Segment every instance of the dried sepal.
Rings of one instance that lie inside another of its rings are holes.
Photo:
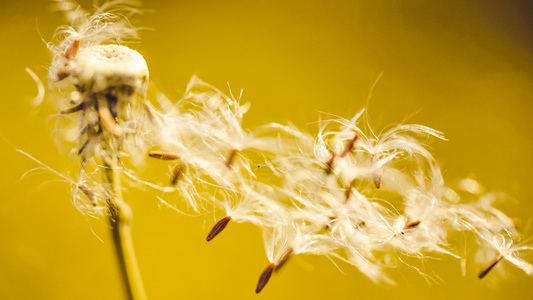
[[[105,129],[106,129],[117,137],[123,135],[123,130],[117,123],[110,110],[108,102],[105,96],[102,95],[98,95],[98,113],[101,122]]]
[[[87,104],[84,102],[82,102],[82,103],[78,105],[71,108],[65,109],[60,111],[60,114],[68,114],[77,112],[85,109],[86,107],[87,109]]]

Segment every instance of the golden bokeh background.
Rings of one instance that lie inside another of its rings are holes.
[[[437,141],[430,144],[445,173],[445,179],[452,180],[474,174],[488,189],[507,192],[513,200],[500,207],[511,216],[521,218],[523,229],[533,216],[532,184],[533,180],[533,10],[528,1],[396,1],[370,1],[310,0],[280,1],[195,0],[191,1],[146,1],[145,7],[151,11],[137,19],[139,24],[150,29],[141,32],[141,43],[130,45],[146,57],[154,85],[174,99],[179,98],[193,74],[227,92],[227,81],[234,91],[244,88],[244,100],[253,104],[245,119],[245,126],[251,129],[271,121],[290,122],[315,133],[319,110],[349,118],[366,104],[370,89],[382,73],[368,105],[374,129],[409,118],[409,122],[424,124],[444,132],[449,142]],[[250,224],[230,224],[224,233],[210,244],[204,239],[214,220],[214,214],[197,217],[184,216],[159,205],[154,192],[131,190],[124,195],[134,211],[134,242],[149,299],[451,299],[531,299],[532,279],[505,261],[496,267],[507,272],[506,277],[494,272],[482,280],[477,279],[478,266],[468,263],[466,277],[462,277],[459,261],[449,258],[428,262],[429,271],[440,275],[441,283],[428,285],[416,272],[402,265],[394,272],[398,287],[376,285],[349,265],[339,263],[342,273],[325,257],[302,256],[294,258],[280,273],[275,275],[261,294],[255,295],[254,290],[260,273],[268,263],[264,253],[260,231]],[[34,175],[19,181],[22,174],[37,166],[2,140],[0,144],[0,299],[124,299],[110,238],[105,223],[81,215],[70,202],[68,185],[50,174]],[[24,70],[28,66],[44,79],[50,58],[42,38],[49,42],[56,27],[64,23],[59,14],[50,12],[47,1],[1,1],[0,8],[0,85],[2,98],[0,132],[8,141],[63,173],[72,169],[69,159],[57,151],[52,138],[54,108],[46,105],[37,110],[29,102],[37,93],[36,85]]]

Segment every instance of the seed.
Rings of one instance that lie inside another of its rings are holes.
[[[178,181],[181,175],[185,170],[186,165],[184,163],[180,163],[176,171],[172,180],[172,184],[176,184]]]
[[[375,168],[375,170],[373,176],[373,180],[376,187],[377,188],[381,188],[382,184],[382,169],[381,167],[377,167],[377,164],[379,160],[377,154],[374,154],[373,158],[372,159],[372,164]]]
[[[353,192],[352,191],[353,187],[355,183],[355,179],[351,181],[350,182],[350,183],[348,188],[345,193],[345,205],[348,202]]]
[[[325,171],[329,175],[333,172],[334,164],[336,156],[336,154],[334,153],[332,153],[332,156],[330,160],[326,163],[326,167],[327,167]]]
[[[271,263],[262,273],[259,279],[256,289],[256,293],[262,292],[261,291],[268,282],[272,274],[272,273],[276,267],[277,266],[273,263]]]
[[[157,126],[159,129],[163,129],[164,128],[163,121],[164,123],[164,118],[161,114],[157,112],[153,106],[147,101],[145,103],[145,108],[151,121],[153,125]]]
[[[67,62],[71,60],[75,57],[79,50],[81,44],[81,40],[78,39],[72,42],[72,43],[67,49],[64,56]]]
[[[234,148],[230,153],[228,157],[225,165],[228,169],[230,168],[233,161],[237,152],[236,148],[235,150]]]
[[[404,229],[411,229],[417,227],[421,222],[420,220],[416,220],[418,221],[409,222],[405,224]]]
[[[54,81],[60,81],[67,77],[71,75],[73,70],[71,68],[67,67],[64,68],[58,71],[57,75]]]
[[[503,255],[501,254],[499,254],[495,259],[481,270],[478,276],[479,279],[481,279],[485,276],[487,275],[487,274],[497,263],[503,259]]]
[[[147,154],[151,157],[164,160],[174,160],[179,159],[179,155],[174,153],[165,152],[157,151],[152,151]]]
[[[96,206],[97,204],[96,198],[94,193],[86,186],[81,184],[78,185],[79,190],[83,192],[87,197],[89,199],[93,206]]]
[[[215,238],[217,235],[223,231],[231,219],[231,217],[230,216],[226,216],[224,217],[215,223],[215,225],[213,226],[206,239],[208,242]]]
[[[355,135],[347,144],[344,151],[339,155],[342,159],[344,157],[354,149],[356,141],[357,141],[359,137],[358,134],[355,134]]]

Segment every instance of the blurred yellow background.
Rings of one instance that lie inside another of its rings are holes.
[[[130,45],[145,56],[150,69],[152,82],[162,91],[177,101],[193,74],[227,92],[227,81],[234,91],[244,88],[244,100],[253,104],[245,119],[245,126],[251,129],[271,121],[293,123],[314,132],[320,111],[351,117],[365,105],[371,87],[382,72],[369,105],[371,120],[376,129],[405,119],[442,130],[450,141],[431,143],[448,181],[474,174],[488,189],[507,192],[514,200],[500,207],[511,216],[521,218],[524,224],[533,217],[532,183],[533,179],[533,100],[533,10],[528,1],[330,1],[316,0],[280,1],[195,0],[191,1],[147,1],[143,7],[154,10],[137,19],[139,25],[151,28],[141,32],[141,43]],[[258,277],[267,264],[259,229],[247,224],[230,224],[224,233],[213,242],[205,243],[205,237],[214,221],[213,215],[188,217],[159,206],[154,192],[130,190],[125,196],[134,211],[134,242],[149,299],[335,299],[451,299],[531,299],[532,279],[506,262],[499,264],[509,275],[501,277],[495,272],[482,280],[477,279],[478,267],[468,263],[466,277],[462,277],[459,262],[451,258],[428,263],[443,283],[429,285],[411,269],[402,266],[395,274],[399,287],[376,285],[351,266],[339,262],[342,273],[324,257],[298,256],[275,276],[260,295],[253,293]],[[122,299],[123,295],[110,238],[105,223],[81,215],[70,202],[68,185],[49,174],[33,175],[19,182],[21,175],[37,165],[14,151],[6,142],[0,140],[0,299]],[[50,58],[42,39],[49,42],[56,27],[63,24],[61,16],[48,10],[48,1],[1,1],[0,8],[0,66],[1,109],[0,131],[10,142],[63,173],[71,169],[70,161],[56,149],[52,137],[54,108],[45,105],[37,111],[28,104],[37,93],[36,85],[24,70],[28,66],[43,78]]]

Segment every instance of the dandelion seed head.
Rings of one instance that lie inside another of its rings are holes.
[[[95,93],[104,91],[110,87],[123,86],[124,89],[131,88],[128,93],[139,92],[148,78],[148,68],[145,60],[142,55],[136,51],[124,46],[116,45],[98,45],[86,48],[79,52],[72,63],[74,71],[72,76],[75,84],[83,86],[91,83],[91,90]]]
[[[108,1],[90,13],[71,0],[55,0],[56,8],[64,13],[70,24],[59,28],[48,46],[53,56],[49,72],[50,87],[59,94],[59,123],[69,125],[60,128],[74,155],[80,159],[81,173],[79,181],[54,172],[70,183],[74,203],[81,212],[96,216],[108,214],[106,202],[114,193],[103,168],[118,158],[118,167],[133,183],[151,187],[166,193],[161,203],[176,208],[183,204],[197,214],[224,214],[223,220],[207,238],[212,239],[231,220],[236,223],[249,222],[259,227],[263,234],[265,251],[270,262],[260,290],[275,269],[290,255],[306,254],[323,255],[350,263],[375,282],[395,283],[387,273],[388,269],[403,264],[428,277],[424,270],[411,263],[411,258],[422,261],[434,255],[445,255],[458,258],[458,250],[449,239],[451,233],[460,232],[473,237],[480,249],[477,259],[481,264],[496,258],[508,261],[529,274],[533,274],[533,266],[520,255],[533,248],[520,244],[513,220],[493,206],[502,196],[488,192],[471,177],[461,181],[457,191],[447,185],[430,147],[430,140],[446,140],[441,132],[419,124],[393,124],[378,132],[372,128],[364,108],[351,118],[326,114],[318,123],[318,133],[312,134],[295,126],[271,123],[252,130],[242,126],[251,103],[242,104],[242,91],[236,98],[231,89],[226,93],[193,75],[182,98],[174,101],[161,94],[156,95],[157,108],[147,101],[149,70],[143,55],[124,44],[138,39],[138,29],[130,24],[129,17],[139,13],[137,1],[125,0]],[[147,157],[163,159],[169,171],[154,183],[136,174],[136,167],[142,165]],[[161,155],[147,155],[148,148],[156,152]],[[42,86],[39,90],[38,102],[42,96]]]

